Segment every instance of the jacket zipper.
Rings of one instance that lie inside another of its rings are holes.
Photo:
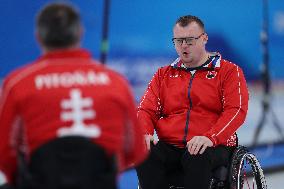
[[[195,75],[196,71],[192,74],[190,71],[191,77],[189,82],[188,91],[188,97],[190,105],[189,109],[187,111],[186,123],[185,127],[184,132],[183,142],[185,147],[186,147],[187,141],[186,142],[188,132],[189,124],[190,112],[192,108],[192,101],[190,96],[190,92],[192,85],[193,79]]]

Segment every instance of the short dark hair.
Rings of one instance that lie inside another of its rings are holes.
[[[184,16],[182,16],[177,19],[176,24],[178,24],[183,27],[185,27],[189,24],[193,22],[195,22],[204,30],[205,27],[204,24],[201,19],[196,16],[188,15]]]
[[[36,23],[36,29],[40,39],[43,45],[48,48],[65,48],[73,45],[79,42],[80,38],[80,33],[81,23],[79,14],[75,8],[69,4],[63,3],[52,3],[47,5],[38,13]]]

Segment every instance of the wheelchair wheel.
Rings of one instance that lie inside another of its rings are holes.
[[[249,152],[245,147],[241,146],[239,146],[235,151],[232,158],[232,162],[230,172],[231,177],[230,179],[230,183],[231,189],[249,189],[253,188],[258,189],[267,189],[266,181],[264,176],[263,171],[255,155]],[[251,172],[251,174],[252,178],[249,178],[249,172]]]

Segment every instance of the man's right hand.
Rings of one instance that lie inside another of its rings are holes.
[[[154,140],[154,136],[150,135],[144,135],[146,146],[148,150],[150,150],[151,142],[155,145],[156,145],[158,141],[156,140]]]

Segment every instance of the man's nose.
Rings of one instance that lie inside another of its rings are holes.
[[[185,39],[183,39],[181,45],[183,47],[187,47],[188,45]]]

